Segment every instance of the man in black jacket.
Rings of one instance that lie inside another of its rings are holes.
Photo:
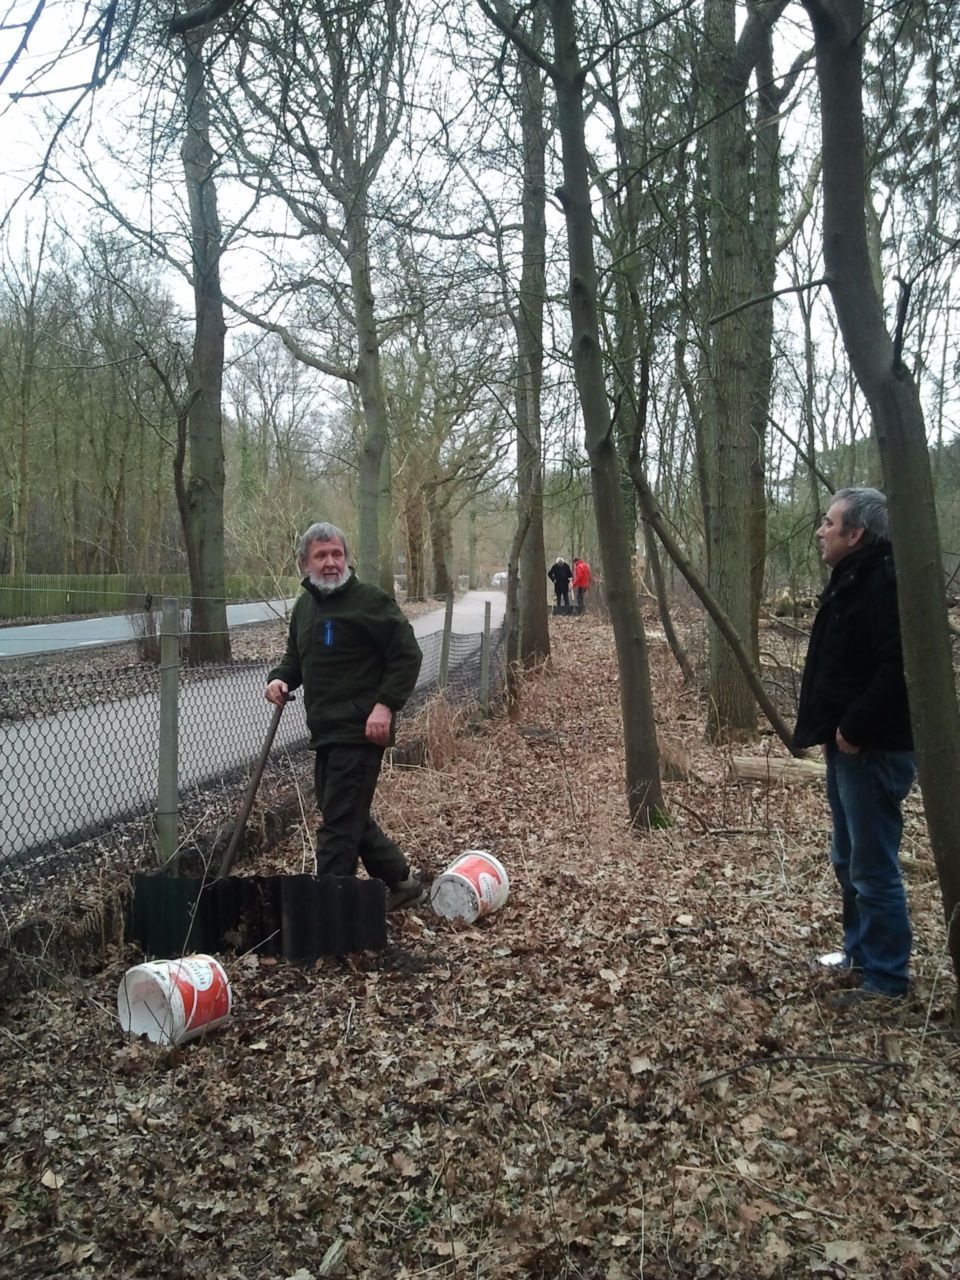
[[[833,817],[832,862],[841,888],[844,938],[843,965],[861,976],[862,986],[836,994],[830,1002],[840,1009],[879,997],[901,997],[906,993],[912,937],[899,863],[902,823],[901,804],[914,780],[915,768],[885,496],[872,488],[839,489],[817,533],[823,560],[833,570],[813,625],[801,689],[794,741],[797,747],[821,745],[827,764],[827,795]]]
[[[316,757],[315,786],[317,803],[324,820],[317,841],[317,874],[355,875],[359,858],[371,876],[384,880],[388,890],[388,911],[420,900],[424,890],[396,845],[369,815],[385,748],[393,743],[394,719],[414,689],[423,657],[411,627],[392,598],[376,586],[358,581],[348,563],[347,539],[337,527],[323,522],[312,525],[301,538],[299,561],[304,590],[293,607],[284,659],[268,673],[265,698],[277,706],[284,702],[288,693],[303,685],[306,716]]]
[[[558,557],[548,571],[547,576],[554,583],[555,599],[555,605],[558,609],[562,605],[569,608],[569,588],[573,573],[566,561]]]

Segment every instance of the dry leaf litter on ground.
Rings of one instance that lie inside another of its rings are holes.
[[[829,823],[821,788],[737,783],[727,775],[727,751],[704,745],[702,709],[659,640],[650,649],[660,729],[688,753],[689,779],[665,785],[671,827],[633,834],[626,823],[617,683],[610,626],[592,617],[552,621],[553,664],[525,680],[520,720],[477,723],[437,702],[421,714],[429,767],[384,770],[377,814],[423,872],[436,876],[465,848],[487,848],[507,866],[512,889],[503,910],[469,927],[440,920],[426,906],[391,919],[389,951],[301,968],[251,955],[225,957],[236,1009],[225,1031],[170,1051],[123,1037],[116,1019],[116,984],[139,954],[118,947],[100,971],[9,995],[0,1023],[2,1143],[0,1272],[9,1275],[409,1280],[418,1277],[562,1278],[960,1276],[958,1043],[946,1030],[952,983],[944,952],[940,899],[917,796],[908,800],[904,858],[916,937],[914,994],[894,1022],[835,1015],[821,1001],[830,984],[810,971],[809,958],[838,944],[838,900],[826,857]],[[300,871],[308,833],[297,831],[241,871]]]

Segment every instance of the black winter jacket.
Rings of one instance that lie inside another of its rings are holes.
[[[395,712],[401,709],[413,691],[423,657],[412,628],[392,598],[379,588],[351,577],[341,586],[328,594],[317,590],[306,577],[291,615],[286,653],[281,662],[268,673],[267,682],[283,679],[291,692],[303,685],[306,715],[313,749],[334,744],[363,744],[367,719],[376,702],[382,703]]]
[[[837,727],[849,742],[864,749],[911,751],[913,746],[904,676],[894,567],[889,542],[882,540],[848,555],[834,567],[813,625],[802,681],[794,743],[799,748],[834,741]]]

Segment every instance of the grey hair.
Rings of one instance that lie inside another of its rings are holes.
[[[862,529],[864,533],[861,545],[868,545],[880,539],[889,539],[889,521],[886,496],[874,487],[854,487],[837,490],[833,496],[834,502],[844,503],[843,518],[844,527],[848,529]]]
[[[302,535],[300,542],[298,556],[298,563],[301,567],[305,564],[311,543],[318,541],[330,541],[339,540],[343,547],[345,559],[349,561],[349,548],[345,534],[337,527],[330,523],[321,521],[313,523]]]

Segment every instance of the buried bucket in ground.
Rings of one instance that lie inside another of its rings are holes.
[[[468,850],[451,864],[449,868],[434,881],[431,891],[431,904],[436,914],[451,920],[458,919],[471,924],[481,916],[495,912],[506,902],[509,891],[509,880],[505,868],[493,855],[483,850]]]

